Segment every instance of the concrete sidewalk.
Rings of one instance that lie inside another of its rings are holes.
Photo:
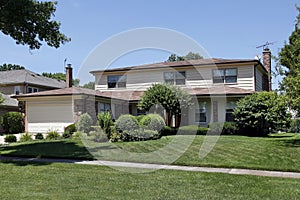
[[[132,168],[147,169],[154,169],[175,170],[186,171],[199,172],[222,173],[229,174],[248,175],[265,176],[270,177],[293,178],[300,179],[300,172],[286,172],[278,171],[256,170],[247,169],[225,168],[203,167],[182,166],[174,165],[153,164],[141,163],[128,162],[106,161],[102,161],[98,160],[94,161],[84,161],[80,160],[62,159],[40,158],[30,158],[10,157],[6,157],[0,156],[0,160],[5,161],[11,161],[15,162],[19,161],[32,162],[55,163],[55,162],[60,163],[72,163],[76,164],[97,165],[101,166],[120,167]]]

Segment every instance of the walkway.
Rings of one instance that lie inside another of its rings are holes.
[[[230,168],[220,168],[202,167],[180,166],[174,165],[152,164],[141,163],[127,162],[105,161],[83,161],[79,160],[61,159],[36,158],[31,158],[9,157],[4,157],[0,156],[0,160],[7,161],[15,161],[36,162],[51,163],[55,162],[62,163],[72,163],[76,164],[97,165],[101,166],[120,167],[134,168],[147,169],[155,169],[160,170],[158,169],[171,170],[189,171],[198,172],[207,172],[231,174],[246,175],[252,175],[261,176],[274,177],[289,178],[293,178],[300,179],[300,173],[296,172],[269,171],[263,170],[240,169]]]

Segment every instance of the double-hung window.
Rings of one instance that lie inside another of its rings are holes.
[[[207,122],[207,103],[205,102],[199,102],[199,108],[196,108],[195,111],[195,122],[198,122],[203,123]]]
[[[217,69],[213,70],[213,83],[236,83],[237,81],[237,69],[235,68],[230,68],[226,69]]]
[[[107,111],[111,111],[111,104],[107,103],[99,103],[99,113]]]
[[[107,82],[108,88],[126,88],[126,75],[109,75],[107,79]]]
[[[164,72],[164,81],[167,83],[174,85],[185,85],[185,81],[186,77],[185,71],[179,71],[177,72]]]

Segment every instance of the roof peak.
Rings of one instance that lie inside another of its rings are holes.
[[[224,64],[235,63],[254,62],[259,62],[258,60],[252,59],[233,59],[213,58],[202,58],[204,59],[190,60],[176,61],[170,62],[166,61],[149,64],[138,65],[123,67],[100,70],[91,71],[92,74],[99,72],[108,72],[121,71],[125,71],[143,69],[151,69],[169,67],[181,67],[195,65],[205,65]]]

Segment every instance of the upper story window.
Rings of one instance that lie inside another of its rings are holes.
[[[33,93],[38,92],[38,88],[28,87],[27,88],[27,93]]]
[[[226,69],[219,69],[213,70],[213,83],[236,83],[237,81],[237,69],[235,68],[230,68]]]
[[[164,72],[164,81],[167,83],[174,85],[185,85],[186,74],[185,71],[181,71],[177,72]]]
[[[126,75],[112,75],[108,76],[107,82],[108,88],[126,88]]]
[[[15,95],[19,95],[20,93],[20,86],[14,86],[14,93]]]

